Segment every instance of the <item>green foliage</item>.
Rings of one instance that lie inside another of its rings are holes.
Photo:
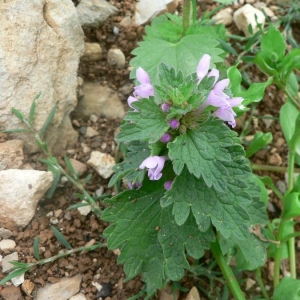
[[[275,288],[273,300],[277,300],[287,299],[292,300],[299,300],[300,298],[300,280],[295,279],[287,277],[284,277],[281,281],[279,285]]]
[[[269,133],[256,132],[256,133],[253,139],[250,143],[246,152],[246,157],[249,158],[267,145],[271,142],[273,138],[272,133],[268,132]]]
[[[53,231],[55,236],[59,242],[67,248],[70,249],[72,249],[72,247],[64,236],[56,227],[52,226],[51,227],[52,231]]]

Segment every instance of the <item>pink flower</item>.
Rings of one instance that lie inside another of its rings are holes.
[[[211,56],[207,54],[204,54],[199,63],[197,67],[197,71],[198,83],[199,84],[205,76],[206,76],[209,69],[210,65]]]
[[[166,132],[161,138],[160,141],[164,143],[168,143],[172,138],[172,135],[170,133]]]
[[[136,75],[137,79],[141,84],[141,85],[134,87],[134,95],[135,97],[148,98],[151,96],[154,96],[154,89],[152,85],[150,84],[150,80],[149,76],[145,70],[140,67],[139,67],[136,72]]]
[[[167,190],[171,189],[171,187],[173,182],[171,179],[170,181],[166,181],[164,184],[164,188]]]
[[[146,158],[139,167],[141,169],[147,168],[148,170],[148,176],[150,180],[158,180],[162,177],[162,173],[161,172],[164,166],[165,160],[166,162],[166,157],[162,156],[151,156],[147,158]]]
[[[180,123],[177,119],[173,119],[169,121],[170,127],[173,129],[177,129],[179,127]]]
[[[131,108],[135,111],[137,111],[137,109],[135,109],[132,105],[133,102],[138,101],[138,99],[134,97],[130,96],[129,96],[127,100],[127,102],[130,108]]]

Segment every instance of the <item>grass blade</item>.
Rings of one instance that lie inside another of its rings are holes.
[[[14,108],[12,108],[12,113],[16,115],[21,121],[24,121],[25,119],[24,115],[18,110]]]
[[[46,130],[49,125],[52,121],[56,112],[57,107],[55,106],[54,106],[49,115],[46,121],[43,126],[39,132],[39,135],[42,135]]]
[[[0,281],[0,285],[6,284],[5,283],[13,278],[14,278],[23,274],[29,270],[30,270],[29,266],[28,268],[23,268],[17,269],[11,272],[10,274]]]
[[[83,185],[87,184],[91,179],[92,178],[92,174],[90,174],[83,180],[82,185]]]
[[[39,236],[37,236],[34,241],[33,250],[34,248],[34,255],[37,260],[40,260],[39,249],[39,243],[40,239]]]
[[[18,128],[20,129],[13,129],[0,131],[3,133],[10,133],[25,132],[29,132],[28,129],[22,128],[24,129]]]
[[[74,168],[68,156],[66,155],[64,155],[64,159],[68,169],[73,177],[75,178],[73,179],[77,179],[78,177]]]
[[[54,233],[54,234],[59,242],[67,248],[71,250],[72,248],[72,247],[64,236],[56,227],[52,226],[51,227],[51,228]]]
[[[29,116],[29,123],[32,124],[33,122],[35,112],[36,104],[36,99],[37,101],[40,97],[41,93],[40,91],[39,93],[34,99],[31,106]]]

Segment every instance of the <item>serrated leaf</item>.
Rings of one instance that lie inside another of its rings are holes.
[[[256,132],[256,133],[253,139],[250,143],[246,152],[246,157],[249,158],[267,145],[271,142],[273,138],[272,133],[268,132],[269,133]]]
[[[33,249],[34,251],[34,255],[37,260],[40,260],[39,249],[39,243],[40,239],[39,236],[37,236],[34,241]]]
[[[127,182],[135,183],[137,182],[142,183],[144,176],[145,171],[138,168],[145,159],[150,156],[150,150],[147,145],[147,143],[133,142],[128,145],[128,151],[126,157],[123,162],[118,164],[113,167],[114,172],[115,172],[110,181],[108,186],[110,187],[114,185],[117,181],[123,178]]]
[[[210,242],[214,240],[214,235],[212,229],[208,232],[200,233],[192,216],[189,217],[185,225],[179,227],[174,221],[170,208],[162,209],[158,201],[164,193],[163,180],[156,182],[150,182],[146,179],[141,190],[126,191],[108,201],[112,206],[104,211],[102,216],[103,220],[114,223],[104,231],[104,235],[107,239],[109,249],[121,248],[121,253],[118,259],[118,263],[124,263],[124,269],[127,275],[127,281],[141,273],[143,279],[147,285],[147,290],[148,294],[153,294],[157,289],[162,287],[168,280],[180,280],[184,274],[184,269],[188,269],[189,265],[186,259],[185,250],[194,258],[200,258],[204,253],[204,249],[208,249]]]
[[[52,226],[51,227],[51,228],[55,236],[59,242],[67,248],[71,250],[72,248],[72,247],[69,243],[65,237],[56,227]]]
[[[131,104],[138,110],[137,112],[131,111],[128,112],[124,119],[128,122],[120,127],[120,132],[116,139],[119,143],[120,142],[128,143],[134,141],[144,141],[149,140],[149,143],[153,143],[159,140],[167,130],[169,128],[169,124],[166,121],[166,116],[164,112],[154,103],[153,96],[148,99],[144,98]]]
[[[199,128],[192,130],[188,130],[186,133],[179,136],[172,142],[168,143],[169,153],[169,157],[173,163],[174,171],[178,176],[182,171],[185,164],[189,171],[198,178],[202,176],[207,186],[211,187],[212,186],[221,191],[226,187],[226,181],[225,179],[228,174],[222,162],[232,159],[231,158],[226,147],[233,144],[233,137],[236,134],[230,130],[226,125],[225,127],[222,120],[212,118],[200,124]]]
[[[41,136],[46,130],[52,121],[55,115],[57,107],[55,106],[54,106],[50,113],[41,129],[40,128],[39,135]]]
[[[175,43],[170,42],[156,38],[152,38],[148,40],[141,42],[139,47],[132,52],[136,57],[131,60],[131,65],[136,69],[131,72],[131,78],[135,78],[135,70],[139,67],[141,67],[147,71],[151,79],[151,84],[155,85],[159,84],[158,67],[160,63],[164,63],[175,68],[176,71],[182,70],[184,77],[196,71],[196,68],[200,60],[203,55],[209,53],[211,57],[211,67],[214,67],[214,63],[222,62],[222,60],[219,56],[223,51],[217,47],[220,43],[209,35],[203,34],[195,34],[193,35],[184,36],[179,42]],[[203,43],[204,39],[206,43]]]

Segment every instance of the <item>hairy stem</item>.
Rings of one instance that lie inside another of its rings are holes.
[[[182,26],[183,24],[183,35],[184,37],[187,30],[190,25],[191,19],[191,0],[184,0],[183,5]]]
[[[192,7],[193,21],[193,25],[195,25],[197,21],[197,5],[196,0],[192,0]]]
[[[225,259],[221,251],[218,241],[211,243],[211,250],[213,254],[216,259],[219,266],[234,297],[235,299],[236,300],[245,300],[244,294],[243,293],[231,269],[227,264]]]

